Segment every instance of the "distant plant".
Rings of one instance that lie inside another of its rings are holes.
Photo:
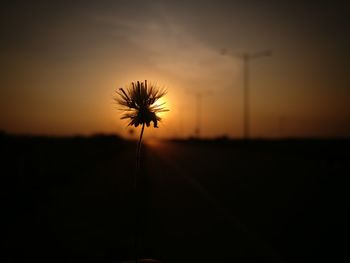
[[[121,88],[116,92],[118,96],[114,99],[118,104],[122,106],[122,110],[124,113],[120,119],[130,119],[128,126],[133,126],[137,127],[142,124],[142,127],[137,147],[136,166],[138,170],[140,167],[140,155],[141,145],[145,124],[148,128],[152,121],[154,128],[158,128],[158,122],[162,119],[156,114],[168,110],[163,107],[164,103],[159,104],[155,103],[162,97],[166,94],[166,90],[160,88],[155,85],[148,85],[146,79],[145,82],[132,82],[129,87],[125,89]]]

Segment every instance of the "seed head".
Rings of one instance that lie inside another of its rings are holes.
[[[169,111],[162,107],[165,103],[159,104],[155,104],[158,100],[166,94],[166,91],[157,87],[154,85],[147,85],[147,80],[144,82],[132,82],[129,87],[125,89],[121,88],[115,92],[119,95],[115,99],[116,102],[124,108],[120,109],[125,112],[120,119],[130,119],[128,126],[133,126],[138,127],[138,125],[146,124],[148,128],[153,121],[154,128],[158,128],[157,123],[162,119],[156,114],[160,112]]]

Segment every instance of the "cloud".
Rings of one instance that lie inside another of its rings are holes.
[[[195,83],[199,84],[216,85],[229,76],[235,76],[239,68],[237,61],[228,56],[222,56],[219,51],[199,40],[194,36],[188,33],[185,28],[178,25],[175,21],[171,21],[169,17],[156,16],[154,19],[146,19],[143,21],[117,17],[99,17],[98,20],[113,25],[115,31],[130,44],[129,54],[133,54],[133,50],[146,57],[149,66],[162,73],[185,82],[193,84]]]

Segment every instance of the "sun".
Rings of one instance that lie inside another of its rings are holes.
[[[162,119],[168,114],[170,109],[169,100],[164,97],[161,97],[161,98],[157,100],[154,104],[156,107],[164,107],[168,110],[164,111],[161,111],[156,114]]]

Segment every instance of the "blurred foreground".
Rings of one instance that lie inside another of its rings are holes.
[[[350,173],[349,140],[252,141],[248,142],[223,140],[211,141],[150,141],[145,143],[142,149],[142,174],[138,174],[138,193],[136,205],[132,181],[135,171],[136,142],[127,142],[113,136],[97,136],[89,138],[63,138],[17,137],[0,135],[1,169],[1,198],[4,203],[2,211],[1,245],[5,250],[0,261],[9,262],[45,261],[50,262],[116,262],[133,258],[134,248],[134,233],[137,232],[138,254],[144,258],[156,258],[166,262],[305,262],[321,260],[333,261],[346,256],[347,247],[343,241],[345,228],[345,213],[348,203],[347,177]]]

